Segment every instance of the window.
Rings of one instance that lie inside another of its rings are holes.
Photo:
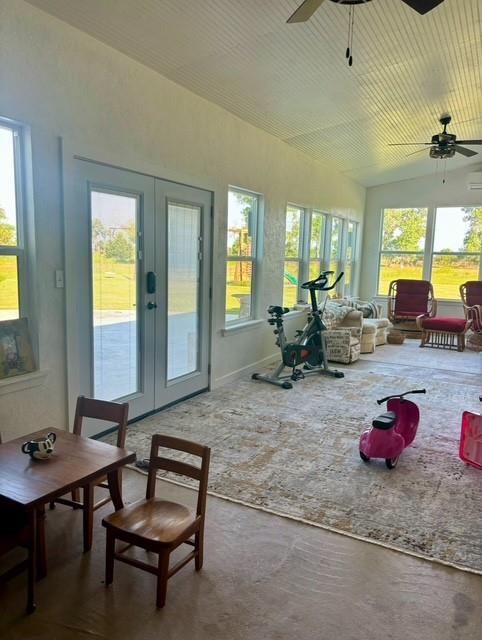
[[[291,308],[301,299],[300,290],[300,286],[302,278],[302,256],[303,258],[302,242],[305,210],[301,208],[289,205],[287,208],[286,217],[285,254],[283,282],[283,306]]]
[[[309,294],[300,287],[304,281],[314,279],[324,270],[333,270],[337,275],[341,270],[346,272],[345,279],[337,287],[337,293],[352,294],[352,281],[355,265],[357,223],[328,215],[320,211],[307,209],[293,205],[288,205],[286,213],[286,233],[283,281],[283,305],[292,309],[297,302],[306,302]],[[347,276],[349,282],[343,285]]]
[[[438,298],[458,300],[460,298],[459,285],[469,280],[479,280],[480,261],[482,246],[482,208],[468,207],[444,207],[436,209],[435,218],[435,227],[431,269],[431,281]]]
[[[322,213],[318,211],[312,211],[311,216],[310,238],[309,255],[309,270],[308,279],[315,279],[324,269],[324,250],[326,227],[326,216]]]
[[[342,282],[343,291],[345,296],[350,296],[354,294],[354,284],[353,280],[355,271],[356,247],[357,237],[357,223],[350,221],[346,221],[346,240],[344,260],[344,278]]]
[[[15,127],[5,124],[0,119],[0,320],[17,319],[22,315],[26,315],[26,305],[25,298],[28,290],[24,284],[26,275],[23,237],[22,212],[20,160],[20,130]]]
[[[230,188],[228,195],[227,261],[226,266],[226,306],[225,317],[226,323],[236,323],[253,319],[255,306],[255,282],[256,272],[257,230],[260,196],[249,192]]]
[[[383,220],[379,268],[378,289],[378,294],[387,296],[390,282],[398,278],[423,279],[424,265],[424,256],[428,208],[390,208],[383,211]]]

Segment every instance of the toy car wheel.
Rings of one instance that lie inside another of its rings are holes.
[[[283,382],[282,387],[282,388],[287,389],[292,389],[293,387],[293,385],[289,382]]]
[[[385,460],[387,468],[390,469],[391,469],[395,468],[398,462],[399,458],[398,456],[394,458],[388,458]]]
[[[366,463],[370,461],[370,458],[367,456],[360,450],[359,452],[360,456],[361,459]]]

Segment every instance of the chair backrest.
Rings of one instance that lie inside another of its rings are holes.
[[[107,401],[88,398],[80,395],[77,400],[76,410],[74,420],[73,433],[77,435],[81,435],[82,431],[83,418],[91,418],[117,424],[117,446],[124,449],[126,436],[129,405],[126,402],[121,404]]]
[[[146,494],[147,499],[154,497],[155,493],[155,488],[156,474],[157,470],[163,470],[186,476],[199,481],[197,507],[197,515],[203,516],[205,512],[210,456],[210,448],[190,441],[174,437],[156,434],[152,438]],[[159,447],[171,449],[197,456],[201,458],[201,466],[199,467],[180,461],[159,456]]]
[[[470,307],[475,306],[482,306],[482,281],[468,281],[460,286],[460,292],[462,300],[465,305]]]
[[[429,281],[408,279],[398,279],[390,283],[389,296],[394,300],[393,312],[395,316],[406,317],[414,317],[428,312],[430,300],[433,299],[433,289],[432,285]]]

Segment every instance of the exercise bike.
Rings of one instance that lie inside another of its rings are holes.
[[[311,309],[307,323],[303,329],[296,331],[296,339],[292,342],[288,342],[284,330],[284,322],[283,315],[289,312],[289,308],[278,306],[270,306],[267,311],[270,316],[268,323],[275,327],[276,344],[281,350],[282,361],[272,374],[264,374],[254,373],[251,379],[264,381],[290,390],[293,386],[290,380],[295,381],[302,379],[307,375],[317,373],[338,378],[344,378],[344,372],[328,368],[326,341],[324,334],[327,328],[322,319],[326,304],[326,297],[323,307],[319,309],[315,291],[328,291],[333,290],[344,275],[342,271],[332,284],[328,285],[329,276],[333,275],[334,271],[324,271],[315,279],[301,284],[302,288],[310,291]],[[281,375],[285,367],[291,368],[291,375]],[[297,368],[303,363],[303,369]]]

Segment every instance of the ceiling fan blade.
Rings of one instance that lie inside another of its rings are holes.
[[[426,151],[426,149],[422,148],[424,149],[420,149],[411,153],[405,155],[405,157],[409,157],[409,156],[419,153],[423,151]]]
[[[428,145],[430,146],[434,143],[430,142],[411,142],[409,143],[390,143],[386,146],[404,146],[423,145]]]
[[[457,144],[474,145],[482,145],[482,140],[457,140]]]
[[[454,146],[456,152],[457,152],[466,157],[471,157],[478,154],[477,153],[477,152],[465,148],[460,146],[458,144]]]
[[[301,5],[297,8],[287,21],[287,23],[292,23],[305,22],[311,18],[312,16],[325,0],[304,0]]]
[[[402,1],[420,14],[423,15],[427,13],[432,10],[445,0],[402,0]]]

